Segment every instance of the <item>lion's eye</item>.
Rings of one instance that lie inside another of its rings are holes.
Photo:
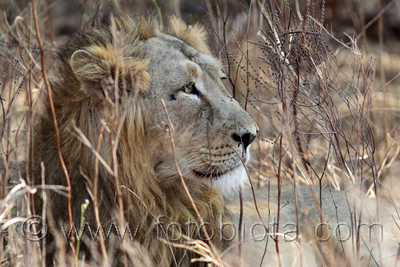
[[[187,84],[183,87],[182,88],[181,90],[185,92],[185,93],[192,94],[196,94],[196,90],[195,85],[193,82],[191,82]]]

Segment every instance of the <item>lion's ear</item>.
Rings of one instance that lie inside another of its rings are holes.
[[[85,83],[91,82],[99,79],[103,71],[101,67],[102,61],[101,59],[84,50],[77,50],[72,54],[70,64],[73,72],[79,81]]]
[[[118,63],[112,49],[95,46],[82,50],[78,50],[73,53],[71,57],[70,64],[73,72],[78,80],[82,85],[81,89],[86,93],[91,95],[102,90],[105,95],[111,97],[113,100],[115,87],[119,89],[119,95],[121,96],[132,91],[135,94],[146,91],[149,85],[150,80],[150,76],[147,71],[150,60],[146,59],[139,59],[131,57],[123,58],[121,57]],[[115,86],[115,77],[118,77],[117,86]]]

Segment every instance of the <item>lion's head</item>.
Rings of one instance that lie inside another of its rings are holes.
[[[152,108],[146,110],[147,120],[147,134],[151,139],[150,144],[151,160],[160,182],[167,183],[176,176],[176,168],[173,162],[173,157],[170,143],[163,127],[167,118],[161,104],[161,98],[165,101],[168,112],[175,130],[176,156],[180,168],[186,179],[197,179],[209,184],[212,178],[213,185],[220,193],[227,195],[242,185],[247,176],[243,164],[249,160],[249,146],[257,134],[257,127],[252,118],[225,89],[221,80],[226,78],[217,59],[212,56],[203,40],[205,34],[198,28],[186,29],[186,25],[174,19],[171,22],[171,29],[170,34],[159,33],[156,37],[149,39],[146,46],[146,55],[151,58],[148,69],[151,78],[149,95],[145,100],[145,105]],[[243,163],[239,157],[243,157]]]
[[[81,205],[86,199],[93,200],[93,179],[98,179],[98,201],[101,223],[114,219],[118,204],[114,178],[129,189],[122,192],[124,208],[124,215],[129,223],[140,224],[137,239],[146,247],[156,263],[168,266],[172,260],[168,250],[154,240],[154,216],[163,216],[167,222],[177,222],[184,225],[187,220],[197,221],[197,217],[179,178],[177,168],[181,171],[191,194],[204,220],[209,222],[220,215],[226,216],[224,197],[237,190],[247,178],[244,165],[249,160],[249,146],[256,136],[258,129],[252,118],[227,91],[221,80],[226,78],[219,61],[212,55],[206,43],[206,31],[200,26],[188,27],[178,19],[171,18],[166,31],[159,30],[156,20],[152,19],[118,17],[109,21],[108,25],[89,30],[74,37],[60,52],[60,68],[61,80],[53,84],[52,88],[56,115],[60,130],[61,151],[71,179],[72,209],[74,223],[79,223],[81,215]],[[47,184],[67,184],[58,161],[50,107],[48,107],[35,130],[34,174],[37,184],[41,183],[41,173],[40,162],[44,162]],[[66,197],[50,191],[49,211],[56,221],[67,222]],[[89,223],[96,224],[94,209],[90,206],[84,217]],[[165,132],[170,120],[175,146],[174,154],[171,145],[171,137]],[[42,201],[38,200],[37,210],[41,210]],[[223,241],[216,246],[223,250]],[[193,237],[194,233],[184,233]]]

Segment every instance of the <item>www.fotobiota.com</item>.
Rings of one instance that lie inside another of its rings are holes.
[[[163,239],[166,240],[176,242],[187,236],[191,233],[200,240],[205,241],[213,240],[215,238],[229,242],[234,240],[240,235],[242,241],[249,240],[256,242],[266,241],[269,237],[275,239],[280,238],[286,242],[298,241],[299,229],[295,222],[278,223],[274,217],[266,224],[260,221],[249,225],[243,223],[240,229],[237,222],[229,221],[223,222],[216,228],[212,222],[197,223],[189,219],[183,224],[176,222],[171,222],[165,223],[161,220],[166,216],[159,216],[152,225],[145,227],[152,228],[159,240]],[[94,226],[84,222],[78,226],[74,222],[71,227],[67,224],[59,224],[59,231],[67,241],[72,237],[79,239],[84,235],[88,236],[92,241],[98,240],[100,234],[107,240],[113,235],[121,241],[127,238],[133,241],[142,227],[140,224],[134,225],[126,223],[123,225],[116,221],[103,225]],[[308,229],[300,229],[302,230],[313,231],[316,241],[325,242],[333,238],[341,242],[346,242],[351,238],[355,231],[353,226],[347,223],[341,222],[337,223],[327,222],[321,222],[315,225],[309,225]],[[18,234],[25,239],[34,242],[42,240],[48,232],[48,226],[43,217],[37,215],[33,215],[14,224]],[[380,223],[364,223],[362,222],[358,224],[357,231],[365,237],[367,241],[371,239],[371,235],[372,231],[377,231],[380,242],[383,242],[383,225]],[[7,236],[7,229],[1,231],[1,234]]]

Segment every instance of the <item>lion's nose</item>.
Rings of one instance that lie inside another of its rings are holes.
[[[232,139],[240,144],[243,144],[243,149],[246,150],[249,145],[253,142],[256,137],[257,136],[251,133],[248,132],[241,135],[235,134],[237,133],[232,134]]]

